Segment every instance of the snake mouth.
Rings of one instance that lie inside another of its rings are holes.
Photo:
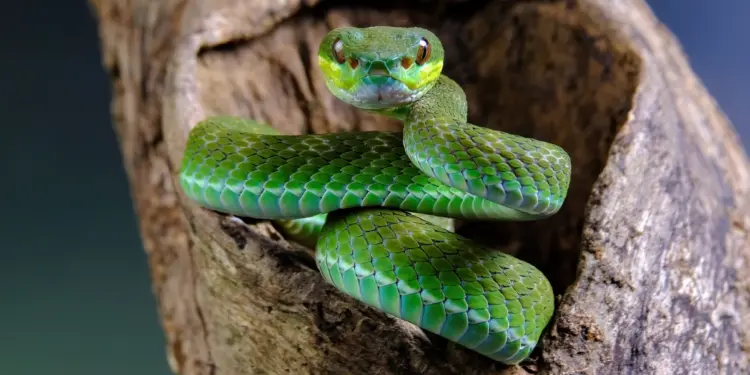
[[[412,97],[411,93],[404,83],[399,80],[388,75],[369,75],[363,78],[362,83],[356,91],[353,96],[362,108],[377,109],[381,109],[401,105],[410,101]]]
[[[384,109],[403,105],[413,101],[414,96],[412,90],[399,78],[398,74],[393,73],[386,63],[379,61],[375,61],[370,63],[363,63],[364,73],[361,77],[359,83],[349,92],[350,102],[363,109]]]

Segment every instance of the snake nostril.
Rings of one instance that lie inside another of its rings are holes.
[[[357,68],[359,64],[359,60],[355,58],[349,58],[349,64],[353,70]]]
[[[409,69],[413,63],[413,61],[412,59],[408,57],[405,57],[401,59],[401,66],[405,69]]]

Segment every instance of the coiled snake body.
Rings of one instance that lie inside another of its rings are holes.
[[[189,136],[178,181],[187,196],[203,207],[231,214],[274,221],[291,238],[315,248],[317,265],[324,278],[343,292],[363,302],[501,362],[514,365],[528,357],[554,312],[554,297],[549,282],[536,267],[505,254],[484,247],[452,232],[452,218],[495,220],[536,220],[557,213],[567,194],[571,164],[568,154],[556,145],[467,124],[467,103],[463,90],[442,72],[444,52],[440,40],[426,29],[377,26],[366,28],[338,28],[328,33],[320,44],[318,61],[330,91],[340,99],[359,108],[403,120],[403,133],[363,132],[297,136],[282,135],[266,124],[230,117],[211,117],[194,126]]]

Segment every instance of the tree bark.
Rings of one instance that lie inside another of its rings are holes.
[[[114,120],[149,262],[172,370],[183,375],[278,374],[732,374],[749,373],[750,261],[750,163],[729,123],[690,68],[679,46],[641,0],[519,1],[397,1],[143,0],[91,0],[99,21],[104,64],[112,80]],[[560,144],[572,155],[574,174],[565,208],[551,219],[529,223],[460,223],[459,232],[533,263],[549,276],[559,298],[555,317],[533,357],[520,366],[505,367],[354,301],[323,282],[307,249],[284,240],[267,222],[242,220],[195,207],[174,183],[188,131],[199,119],[212,114],[238,115],[266,121],[287,134],[399,129],[400,123],[361,112],[337,100],[325,89],[316,61],[317,44],[325,33],[338,25],[419,25],[435,31],[446,46],[445,72],[465,88],[470,104],[470,122]]]

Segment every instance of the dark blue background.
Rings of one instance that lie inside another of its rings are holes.
[[[0,222],[0,297],[0,374],[142,375],[171,374],[166,364],[163,335],[157,319],[146,262],[138,232],[118,146],[111,126],[109,81],[101,66],[96,24],[85,2],[26,0],[6,3],[0,16],[4,58],[0,62],[0,115],[3,121],[0,139],[0,196],[3,200]],[[655,12],[679,38],[690,57],[692,65],[740,133],[746,146],[750,141],[750,75],[750,50],[748,46],[750,2],[743,0],[655,0],[650,2]],[[91,192],[80,189],[85,184]]]

